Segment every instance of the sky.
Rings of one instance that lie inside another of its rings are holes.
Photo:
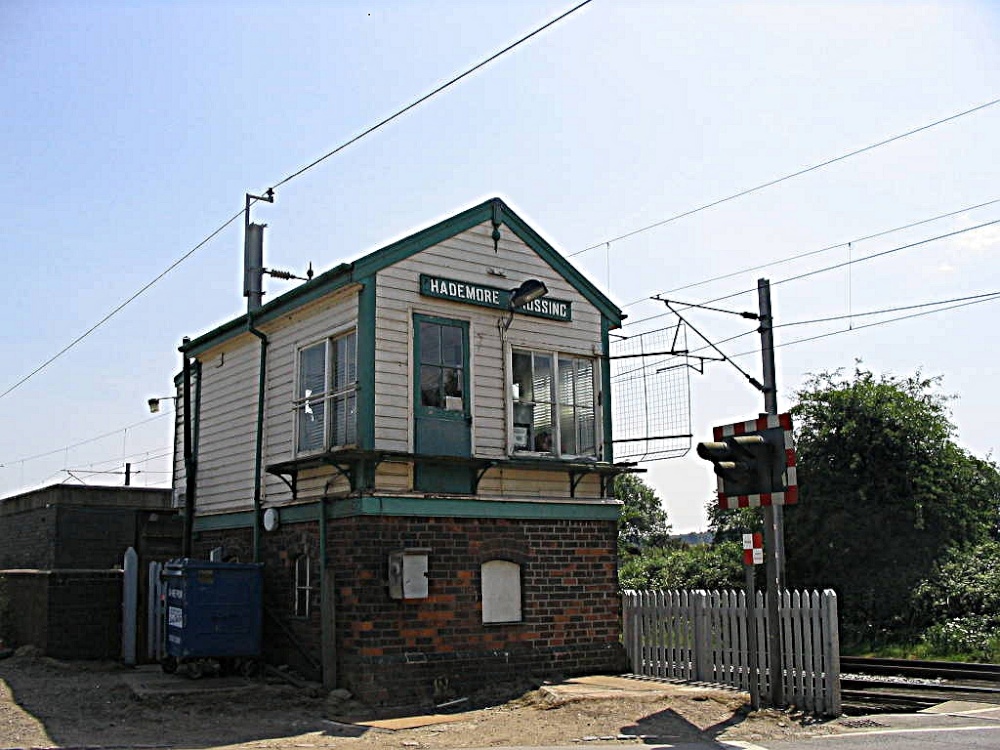
[[[256,204],[252,219],[267,224],[266,266],[293,271],[326,270],[490,197],[500,196],[625,311],[627,337],[676,324],[656,295],[738,311],[755,311],[757,278],[771,279],[780,410],[788,409],[811,374],[862,366],[882,374],[941,376],[961,445],[982,458],[997,451],[994,377],[1000,370],[996,298],[946,310],[928,307],[874,316],[865,313],[1000,292],[1000,223],[928,241],[1000,218],[1000,105],[994,104],[730,200],[724,199],[991,102],[1000,97],[1000,5],[988,2],[642,2],[596,0],[277,189],[274,205]],[[241,217],[201,244],[244,207],[244,194],[262,192],[577,4],[559,1],[241,2],[43,2],[7,0],[0,4],[0,205],[4,206],[0,346],[0,498],[51,483],[121,484],[126,460],[138,486],[169,486],[173,406],[151,416],[146,399],[171,394],[180,343],[243,312]],[[764,408],[760,395],[730,363],[705,362],[703,374],[689,369],[692,441],[709,440],[713,426],[751,419]],[[710,466],[690,452],[683,457],[640,464],[678,532],[702,530],[715,482]],[[719,345],[746,373],[761,378],[753,320],[692,307],[681,313],[700,332]],[[296,285],[268,278],[266,300]],[[918,312],[933,313],[872,326]]]

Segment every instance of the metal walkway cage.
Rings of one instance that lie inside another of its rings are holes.
[[[757,670],[753,670],[748,633],[750,623],[746,593],[739,591],[625,591],[623,597],[625,646],[634,675],[722,684],[760,695],[770,695],[772,674],[780,673],[786,703],[814,714],[833,715],[841,714],[839,644],[836,594],[832,590],[807,592],[779,592],[779,607],[782,664],[780,670],[773,670],[768,662],[766,642],[768,629],[766,597],[758,591],[752,614],[757,624]]]

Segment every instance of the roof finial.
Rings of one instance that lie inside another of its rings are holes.
[[[492,207],[492,224],[493,226],[492,237],[494,245],[495,254],[498,254],[498,245],[501,238],[500,228],[501,222],[501,215],[502,205],[499,200],[494,200]]]

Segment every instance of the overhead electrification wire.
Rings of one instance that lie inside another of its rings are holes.
[[[117,314],[133,301],[152,287],[178,266],[190,257],[198,250],[209,242],[243,214],[242,210],[227,220],[196,245],[176,260],[157,276],[131,295],[84,332],[44,362],[10,386],[0,394],[0,399],[5,397],[65,354]]]
[[[593,0],[585,0],[580,3],[461,73],[389,116],[288,176],[273,185],[272,190],[289,182],[331,157],[342,151],[354,143],[388,124],[434,96],[455,84],[509,52],[577,11]]]
[[[1000,293],[993,294],[933,310],[926,310],[908,315],[893,318],[829,332],[810,337],[775,344],[775,349],[809,342],[838,335],[850,333],[865,329],[916,318],[973,305],[996,301],[1000,301]],[[740,354],[730,355],[735,358],[758,353],[760,352],[751,350]]]
[[[573,257],[624,239],[628,238],[711,208],[767,188],[872,150],[990,107],[1000,103],[999,98],[899,134],[786,175],[779,177],[689,210],[684,211],[654,223],[609,239],[604,240],[574,253],[570,253],[568,257]]]
[[[718,281],[780,265],[827,252],[835,249],[848,247],[855,243],[878,238],[897,232],[906,230],[995,204],[1000,202],[999,198],[900,226],[878,232],[836,244],[790,256],[755,266],[749,267],[670,289],[660,293],[665,295],[694,288]]]
[[[777,344],[776,348],[784,347],[877,326],[946,311],[980,303],[1000,300],[1000,290],[980,294],[916,304],[807,320],[775,324],[774,329],[825,323],[919,309],[924,311],[921,312],[821,334],[814,336]],[[747,336],[757,334],[758,330],[749,330],[693,349],[686,355],[696,355],[700,352],[713,349]],[[617,374],[612,380],[620,380],[623,376],[640,371],[644,368],[638,367]],[[733,359],[759,353],[756,349],[732,355],[723,355]],[[662,329],[646,332],[651,333],[670,330],[674,326],[669,326]],[[670,356],[686,356],[683,354],[665,355],[663,362],[669,361]],[[926,310],[930,307],[938,309]]]
[[[584,0],[573,7],[442,84],[431,91],[310,163],[280,180],[272,186],[271,191],[287,183],[406,113],[482,68],[589,4],[592,0]],[[134,293],[87,330],[64,347],[54,355],[0,393],[0,399],[5,397],[64,355],[159,281],[246,212],[246,207],[228,219],[204,239],[179,258],[156,277]],[[252,197],[248,205],[254,205],[260,198]]]
[[[138,422],[66,446],[22,458],[0,462],[0,465],[13,465],[27,462],[57,454],[113,436],[118,435],[126,431],[157,420],[173,414],[172,412],[165,412],[155,416],[147,418]]]
[[[771,282],[772,287],[846,267],[850,267],[870,260],[917,247],[939,240],[949,238],[969,232],[1000,224],[1000,218],[969,227],[899,246],[861,257],[854,257],[847,261]],[[699,305],[703,306],[716,303],[757,291],[757,286],[707,300]],[[670,311],[631,321],[630,325],[635,325],[671,315]],[[690,309],[686,304],[682,309]]]

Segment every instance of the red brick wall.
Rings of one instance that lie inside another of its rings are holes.
[[[617,592],[616,523],[612,521],[469,519],[360,516],[328,521],[328,563],[335,577],[338,682],[368,702],[385,704],[424,703],[470,693],[497,680],[622,670],[623,660],[620,644],[620,600]],[[262,537],[265,568],[265,600],[274,612],[283,613],[283,628],[265,617],[265,652],[301,669],[310,667],[300,652],[305,648],[317,663],[320,657],[319,570],[315,570],[316,601],[311,617],[305,620],[293,618],[294,557],[305,552],[318,562],[319,552],[317,523],[288,524]],[[480,565],[491,559],[507,559],[521,564],[523,622],[510,624],[482,624]],[[409,547],[430,548],[427,599],[399,601],[388,597],[388,554]],[[231,555],[250,540],[237,531],[199,534],[199,554],[223,542]]]
[[[495,680],[535,675],[620,669],[620,623],[615,550],[616,524],[608,521],[532,521],[489,519],[437,519],[357,517],[331,523],[329,531],[329,557],[336,570],[337,626],[341,683],[372,702],[395,703],[433,700],[436,683],[440,699],[449,693],[466,694]],[[523,623],[482,624],[479,566],[496,557],[521,563]],[[387,597],[388,553],[406,547],[429,548],[428,599],[399,601]]]

